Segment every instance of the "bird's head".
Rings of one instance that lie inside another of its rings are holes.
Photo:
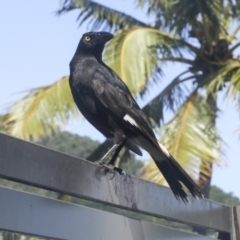
[[[80,53],[93,54],[98,56],[101,55],[105,44],[106,43],[113,38],[113,35],[111,33],[105,32],[89,32],[84,34],[83,35],[78,45],[77,52],[75,53]]]
[[[80,41],[84,47],[93,49],[99,46],[104,46],[106,42],[107,42],[113,38],[113,35],[111,33],[105,32],[90,32],[83,34],[83,35]]]

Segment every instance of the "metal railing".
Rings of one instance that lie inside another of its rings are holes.
[[[111,180],[103,168],[87,161],[48,149],[4,134],[0,134],[0,177],[6,179],[85,199],[134,212],[182,223],[196,227],[211,229],[219,233],[217,239],[223,239],[240,240],[240,208],[227,206],[206,199],[196,200],[190,197],[191,204],[184,204],[176,200],[169,188],[158,185],[129,175],[123,176],[117,174]],[[174,239],[199,239],[203,240],[212,238],[187,232],[138,219],[132,219],[128,217],[91,208],[31,194],[6,188],[0,186],[0,230],[8,231],[37,236],[54,239],[98,240],[133,240]]]

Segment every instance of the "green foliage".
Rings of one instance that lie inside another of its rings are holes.
[[[189,73],[189,71],[185,71],[179,75],[174,79],[172,81],[165,89],[163,89],[161,93],[151,100],[148,104],[143,107],[143,110],[147,116],[151,119],[154,124],[154,125],[159,126],[161,122],[162,124],[164,121],[164,112],[167,110],[171,110],[172,112],[176,112],[179,107],[186,101],[188,93],[190,92],[185,89],[187,89],[185,83],[185,82],[190,81],[196,77],[192,76],[182,77]]]
[[[135,159],[135,155],[131,154],[129,154],[129,159],[126,160],[128,161],[121,161],[119,165],[120,169],[121,168],[128,174],[140,177],[142,173],[142,169],[143,165],[144,165],[142,161],[138,160]]]
[[[219,144],[219,137],[212,122],[212,118],[216,113],[214,109],[206,102],[207,101],[195,92],[179,109],[176,113],[173,119],[172,119],[165,125],[159,129],[159,134],[161,135],[160,142],[162,142],[172,155],[176,159],[180,162],[182,166],[189,174],[193,179],[198,180],[199,168],[202,158],[206,162],[212,163],[219,161],[222,157],[221,147]],[[156,167],[152,160],[145,164],[143,177],[149,180],[153,180],[158,183],[166,184],[166,182],[162,175]],[[203,170],[203,172],[207,177],[210,173]]]
[[[104,29],[109,31],[113,29],[115,31],[123,28],[127,28],[135,26],[146,26],[146,24],[135,18],[126,14],[110,8],[103,5],[94,1],[78,0],[65,0],[61,7],[57,12],[58,15],[77,9],[81,10],[77,18],[80,26],[83,22],[87,22],[90,24],[92,29],[99,29],[104,26]]]
[[[189,91],[184,92],[186,80],[194,83],[195,91],[207,88],[208,93],[215,93],[224,88],[225,83],[231,83],[228,89],[234,97],[239,92],[238,79],[239,66],[233,68],[228,65],[232,62],[238,63],[238,59],[232,57],[239,44],[234,45],[233,41],[240,29],[240,26],[235,26],[233,31],[229,34],[234,25],[234,21],[238,19],[239,4],[233,1],[209,0],[196,1],[186,0],[163,0],[157,1],[149,0],[145,1],[141,0],[136,1],[136,6],[145,10],[155,18],[155,22],[151,24],[139,21],[133,17],[105,6],[100,3],[89,0],[68,0],[60,2],[59,15],[77,9],[79,13],[80,24],[87,21],[91,23],[93,27],[97,29],[104,26],[115,31],[115,37],[107,47],[104,56],[105,60],[124,80],[134,95],[144,93],[149,85],[150,80],[159,80],[165,63],[179,62],[186,64],[186,69],[177,77],[171,81],[164,91],[148,104],[146,111],[157,125],[163,118],[165,110],[169,109],[175,112],[189,96]],[[74,104],[68,94],[57,94],[57,98],[51,98],[44,89],[39,88],[37,92],[32,90],[29,95],[13,107],[10,114],[4,124],[9,127],[8,132],[16,136],[26,139],[33,137],[37,138],[57,130],[57,126],[62,122],[66,123],[71,112],[66,108],[57,107],[55,112],[51,110],[55,108],[54,102],[59,103],[63,101],[62,96],[68,99],[68,103],[72,110]],[[44,97],[47,103],[46,113],[42,113],[41,108]],[[56,91],[57,83],[52,85],[52,92]],[[187,51],[191,57],[189,58],[183,57]],[[55,116],[57,111],[61,115],[60,119]],[[68,88],[67,84],[60,87]]]
[[[177,57],[181,57],[180,49],[184,49],[184,43],[179,41],[179,39],[171,35],[156,29],[148,27],[133,27],[129,29],[118,31],[110,43],[105,47],[104,56],[104,60],[111,68],[115,70],[126,83],[131,91],[133,95],[144,93],[144,91],[148,85],[148,80],[159,80],[161,75],[161,59],[170,58],[174,59]]]
[[[4,127],[3,122],[4,116],[2,115],[0,115],[0,132],[3,132],[4,131]]]
[[[236,206],[240,205],[240,199],[233,194],[232,192],[228,193],[224,192],[223,190],[218,187],[214,185],[212,185],[210,191],[210,196],[209,198],[213,200],[224,204],[230,206]]]
[[[98,141],[94,141],[88,137],[82,137],[76,134],[69,133],[69,132],[64,131],[54,134],[53,136],[44,138],[42,140],[37,143],[41,145],[42,145],[54,150],[68,154],[74,156],[84,159],[85,159],[90,155],[92,151],[98,147],[99,143]]]
[[[58,132],[60,124],[66,124],[70,118],[80,116],[79,112],[73,100],[71,95],[68,81],[68,77],[64,77],[52,85],[37,88],[30,90],[26,96],[20,101],[14,103],[11,109],[12,114],[7,114],[4,118],[2,124],[5,126],[7,133],[16,137],[22,138],[26,140],[35,140],[41,137],[50,135],[54,132]]]
[[[163,22],[163,26],[171,31],[175,31],[176,33],[184,35],[184,33],[186,30],[186,22],[191,26],[197,27],[201,21],[207,26],[207,22],[211,22],[216,28],[220,25],[222,19],[221,17],[224,9],[223,5],[224,5],[222,0],[214,0],[216,1],[208,0],[195,1],[187,0],[162,0],[156,1],[152,0],[148,0],[148,12],[153,14],[157,13],[160,18]],[[141,0],[139,0],[139,2],[144,2]]]

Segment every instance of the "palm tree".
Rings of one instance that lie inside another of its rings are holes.
[[[141,96],[145,94],[151,82],[158,81],[164,71],[164,64],[181,63],[183,68],[183,72],[169,82],[166,88],[147,104],[143,109],[150,119],[160,139],[174,156],[193,178],[198,179],[207,197],[208,195],[212,171],[212,163],[220,161],[222,154],[222,141],[216,129],[215,124],[218,112],[217,97],[220,91],[224,91],[227,97],[239,105],[240,81],[240,64],[239,57],[235,53],[240,44],[236,39],[240,26],[238,19],[240,15],[240,2],[230,0],[144,0],[136,0],[136,7],[142,9],[148,15],[155,16],[155,21],[149,24],[138,20],[134,17],[110,8],[91,0],[65,0],[58,11],[59,15],[77,9],[79,13],[78,20],[80,25],[87,21],[92,29],[102,29],[115,32],[115,37],[106,48],[104,55],[105,62],[119,74],[131,90],[134,96]],[[4,122],[9,133],[25,139],[37,138],[58,129],[59,124],[66,123],[69,118],[77,116],[77,110],[72,100],[68,85],[68,77],[64,77],[52,85],[32,90],[20,101],[13,106]],[[151,160],[144,167],[144,177],[157,182],[165,183]],[[90,158],[95,157],[109,146],[106,141],[94,152]],[[163,125],[166,112],[172,113],[172,117],[170,121]]]

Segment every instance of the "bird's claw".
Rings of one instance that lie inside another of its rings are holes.
[[[113,169],[109,170],[109,173],[114,175],[109,179],[109,180],[113,179],[115,176],[116,172],[117,172],[121,175],[126,176],[126,172],[124,171],[120,168],[113,166]]]
[[[120,168],[114,166],[110,164],[103,164],[105,163],[101,160],[99,160],[95,162],[96,164],[101,166],[107,169],[109,171],[107,172],[114,175],[110,178],[110,180],[114,178],[115,177],[115,173],[117,172],[121,175],[122,175],[126,176],[126,172],[124,171]]]
[[[121,175],[122,175],[126,176],[126,172],[120,168],[116,167],[114,167],[114,170],[120,174]]]
[[[110,180],[114,178],[116,173],[115,171],[115,167],[112,165],[108,164],[104,164],[102,165],[105,169],[106,167],[107,173],[110,173],[108,174],[113,175],[108,179]]]

